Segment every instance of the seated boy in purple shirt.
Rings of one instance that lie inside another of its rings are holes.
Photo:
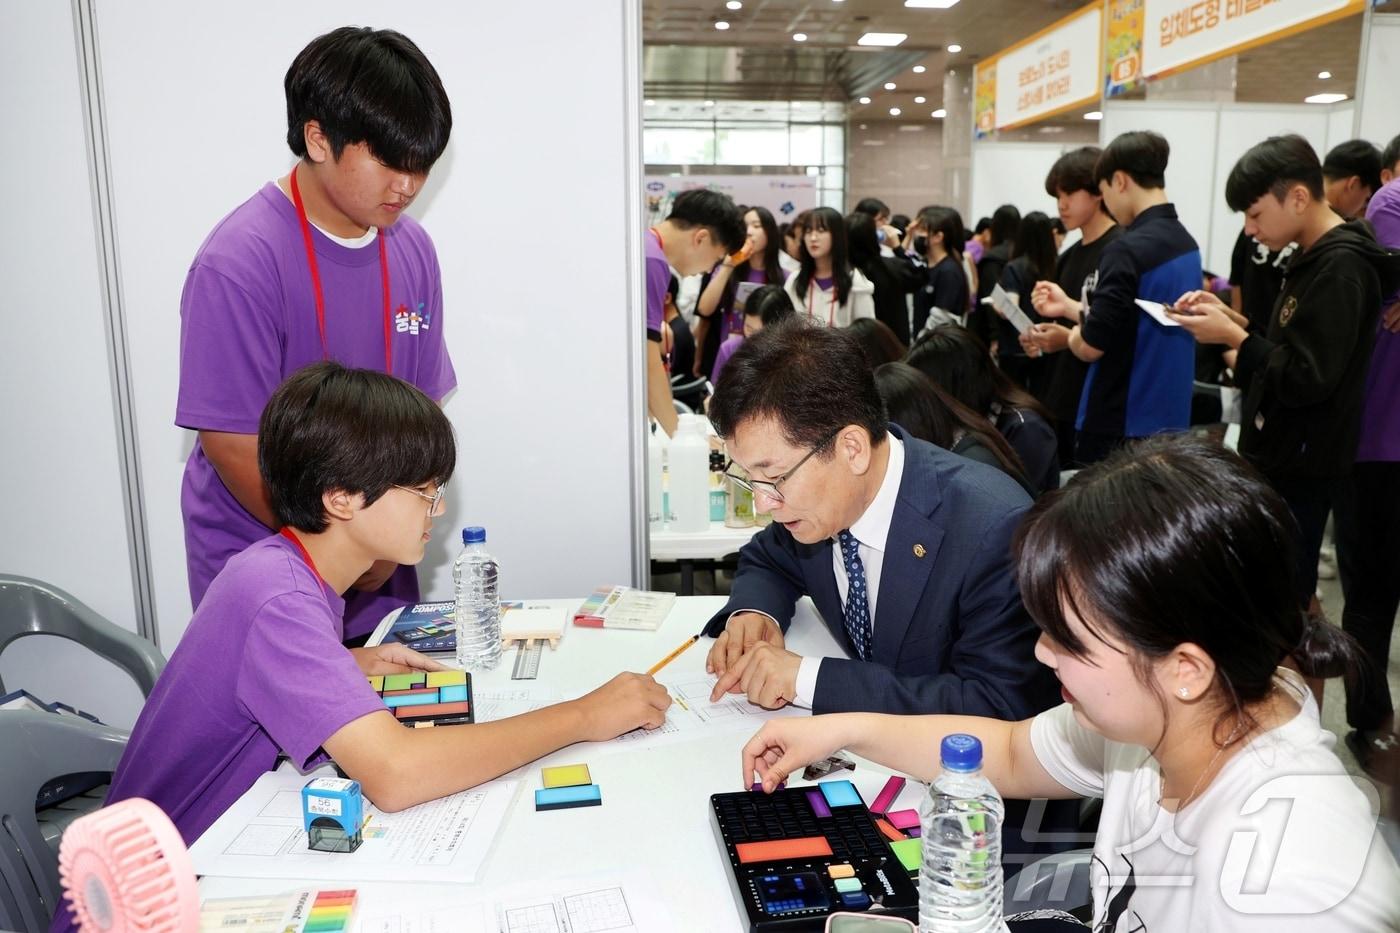
[[[233,557],[215,579],[140,715],[112,781],[107,803],[138,796],[155,802],[173,821],[188,845],[284,754],[300,769],[309,769],[330,756],[380,810],[393,811],[472,787],[574,742],[609,739],[637,727],[653,728],[663,723],[670,696],[648,676],[624,673],[579,699],[495,722],[414,730],[400,724],[371,689],[365,676],[444,667],[400,644],[347,650],[340,642],[342,594],[377,560],[412,566],[421,560],[456,457],[451,425],[435,403],[417,389],[390,375],[323,362],[303,368],[276,390],[262,415],[258,437],[258,464],[280,530]],[[58,911],[54,929],[67,929],[67,904]]]
[[[199,434],[185,468],[181,500],[191,601],[196,609],[224,563],[276,527],[255,462],[258,418],[269,396],[284,379],[308,363],[328,359],[397,375],[440,402],[457,384],[444,339],[441,273],[433,242],[407,211],[448,142],[452,123],[449,100],[433,66],[407,37],[392,31],[343,26],[315,39],[299,53],[286,74],[287,143],[298,161],[287,175],[268,183],[216,225],[191,263],[181,298],[180,380],[175,422]],[[344,638],[367,635],[388,611],[420,598],[414,568],[385,562],[374,567],[346,595]]]

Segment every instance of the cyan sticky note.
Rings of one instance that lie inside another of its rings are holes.
[[[597,785],[591,785],[550,788],[546,788],[535,791],[535,803],[537,811],[602,805],[600,789]]]
[[[444,686],[439,689],[440,701],[445,703],[452,702],[465,702],[469,700],[467,687],[464,685]]]
[[[863,801],[855,787],[849,780],[821,782],[819,786],[828,804],[833,807],[862,805]]]
[[[890,847],[905,869],[911,872],[919,871],[922,859],[922,843],[920,839],[912,838],[890,843]]]

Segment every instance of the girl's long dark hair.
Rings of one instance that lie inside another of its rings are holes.
[[[1216,442],[1182,434],[1156,436],[1130,445],[1077,474],[1066,487],[1040,497],[1017,532],[1012,544],[1024,606],[1041,629],[1072,655],[1083,657],[1088,649],[1067,622],[1067,609],[1099,640],[1108,632],[1128,646],[1141,679],[1148,684],[1150,664],[1184,643],[1195,643],[1214,659],[1223,708],[1215,731],[1248,714],[1245,708],[1269,695],[1276,666],[1290,658],[1306,677],[1356,676],[1360,649],[1349,635],[1299,608],[1293,579],[1297,529],[1284,500],[1252,466]]]
[[[1023,217],[1018,227],[1010,258],[1025,257],[1029,263],[1037,279],[1054,279],[1058,253],[1055,247],[1053,225],[1051,220],[1044,212],[1034,211]]]
[[[1048,423],[1054,424],[1054,418],[1045,406],[1017,384],[993,363],[987,345],[976,334],[964,327],[954,324],[945,324],[925,333],[910,349],[907,360],[964,405],[983,415],[991,415],[993,403],[999,403],[1003,410],[1031,410]]]
[[[877,389],[885,403],[890,420],[906,429],[914,436],[944,449],[951,450],[960,431],[971,435],[992,452],[1004,471],[1018,477],[1024,477],[1024,466],[1010,445],[985,417],[980,416],[959,402],[917,369],[904,362],[890,362],[878,367],[874,374]]]
[[[831,260],[836,302],[844,305],[850,295],[853,279],[851,266],[849,261],[845,222],[841,214],[833,208],[821,207],[808,212],[804,218],[802,238],[800,242],[801,266],[796,279],[796,293],[802,300],[806,300],[808,287],[815,275],[815,261],[808,251],[805,240],[806,233],[814,230],[831,232]]]

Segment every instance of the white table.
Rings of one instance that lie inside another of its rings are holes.
[[[693,595],[693,576],[697,562],[714,563],[739,550],[761,529],[755,525],[744,528],[730,528],[719,522],[712,521],[707,529],[697,532],[680,532],[671,530],[669,526],[652,530],[649,535],[651,560],[656,561],[674,561],[679,563],[681,574],[680,596]]]
[[[563,879],[598,871],[644,871],[654,882],[657,895],[668,907],[672,930],[723,931],[745,929],[734,901],[726,862],[713,837],[708,798],[711,793],[742,789],[740,749],[754,728],[643,750],[614,745],[582,755],[567,748],[512,773],[524,784],[475,886],[409,885],[435,898],[457,889],[480,896],[525,880]],[[645,670],[692,634],[725,603],[722,596],[681,598],[664,624],[654,633],[570,627],[556,652],[545,649],[540,668],[540,681],[568,696],[584,692],[622,670]],[[540,767],[585,761],[604,798],[602,806],[540,813],[534,810],[533,791],[540,787]],[[788,646],[809,656],[845,656],[804,598],[789,634]],[[242,896],[328,884],[290,879],[276,881],[206,876],[201,883],[202,897]],[[406,885],[358,883],[362,913],[376,905],[403,901]],[[710,641],[704,638],[666,668],[664,675],[702,674]],[[863,761],[852,778],[870,801],[889,773]],[[509,651],[496,670],[473,676],[478,687],[500,687],[510,684],[511,659]]]

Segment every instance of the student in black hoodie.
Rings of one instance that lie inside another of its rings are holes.
[[[875,317],[889,328],[900,343],[907,346],[910,341],[910,311],[909,296],[923,284],[924,274],[900,247],[899,232],[892,227],[885,227],[885,243],[895,252],[891,258],[882,255],[875,215],[857,210],[846,217],[850,263],[870,280],[874,290]]]
[[[1169,314],[1202,344],[1225,344],[1224,363],[1233,369],[1244,396],[1240,452],[1263,472],[1289,505],[1301,533],[1298,561],[1299,600],[1306,607],[1315,592],[1318,554],[1336,483],[1350,471],[1357,447],[1364,386],[1381,300],[1400,286],[1400,255],[1380,247],[1365,222],[1345,222],[1323,199],[1323,167],[1311,146],[1297,135],[1270,138],[1250,149],[1235,165],[1226,183],[1226,199],[1232,209],[1245,212],[1245,232],[1273,250],[1298,242],[1265,334],[1250,334],[1231,317],[1219,299],[1204,290],[1185,293]]]

